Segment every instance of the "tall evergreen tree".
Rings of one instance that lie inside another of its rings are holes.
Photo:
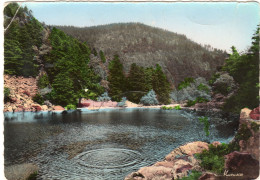
[[[122,96],[126,89],[125,85],[126,80],[125,76],[123,72],[123,66],[120,61],[118,55],[115,55],[112,61],[110,61],[109,66],[109,72],[108,76],[109,86],[109,96],[113,99],[111,100],[120,101]]]
[[[143,67],[137,66],[134,62],[131,66],[128,77],[127,78],[127,90],[130,92],[127,92],[127,98],[131,101],[137,103],[139,103],[142,96],[148,92],[149,90],[146,85],[146,80],[145,71]]]
[[[158,97],[159,102],[163,104],[169,104],[170,102],[170,90],[171,92],[170,84],[167,79],[165,74],[163,72],[161,66],[157,64],[153,75],[153,88],[156,93]]]

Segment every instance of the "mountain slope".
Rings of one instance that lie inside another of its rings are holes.
[[[210,50],[186,38],[186,36],[138,23],[124,23],[120,24],[115,24],[81,28],[68,26],[57,26],[59,29],[83,42],[87,42],[90,47],[95,48],[98,53],[101,49],[106,56],[107,59],[112,59],[114,54],[118,54],[122,63],[123,63],[125,72],[128,72],[132,63],[136,63],[137,65],[147,67],[151,66],[155,67],[157,63],[162,66],[163,70],[170,82],[176,85],[186,77],[196,77],[200,76],[208,78],[212,74],[215,72],[217,67],[223,65],[226,54],[219,50]]]

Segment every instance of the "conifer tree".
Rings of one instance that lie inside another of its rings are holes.
[[[122,95],[125,91],[126,90],[125,85],[125,80],[126,80],[125,76],[123,72],[123,66],[120,61],[118,55],[115,55],[112,61],[110,61],[109,66],[109,72],[108,76],[109,86],[109,96],[113,99],[111,100],[120,101],[122,96]]]

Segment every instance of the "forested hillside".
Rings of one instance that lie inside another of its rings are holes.
[[[161,66],[169,81],[176,86],[182,80],[187,77],[198,77],[200,76],[208,78],[215,72],[217,67],[223,65],[226,54],[220,50],[210,48],[209,46],[204,47],[190,40],[186,36],[138,23],[124,23],[120,24],[115,24],[92,27],[88,27],[82,28],[66,26],[56,26],[66,33],[76,38],[82,42],[86,42],[93,50],[97,55],[100,51],[105,54],[106,58],[111,60],[115,54],[118,54],[124,67],[124,71],[127,72],[130,70],[131,64],[135,63],[140,66],[145,67],[155,67],[156,63]]]
[[[51,28],[43,25],[33,17],[32,12],[25,7],[21,7],[10,25],[11,20],[20,6],[16,3],[11,3],[4,9],[5,21],[5,28],[7,28],[5,32],[4,50],[5,56],[4,73],[10,75],[22,76],[27,77],[31,76],[36,78],[40,89],[38,94],[33,99],[40,104],[43,104],[45,100],[50,100],[53,104],[57,104],[65,106],[69,104],[76,104],[79,97],[94,98],[98,97],[104,90],[102,86],[99,83],[101,79],[89,66],[90,47],[67,35],[62,31],[55,28]],[[89,89],[86,93],[85,89]]]

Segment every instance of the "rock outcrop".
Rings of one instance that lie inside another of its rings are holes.
[[[163,161],[156,162],[154,165],[142,168],[137,171],[130,174],[124,179],[127,180],[154,180],[159,179],[170,180],[184,177],[188,174],[190,170],[200,170],[199,163],[197,159],[195,159],[194,154],[199,153],[201,153],[203,150],[208,149],[208,143],[197,141],[198,142],[194,142],[186,144],[175,149],[169,154],[167,155]]]
[[[10,89],[10,94],[9,98],[10,100],[4,104],[4,112],[10,112],[31,111],[40,111],[44,110],[45,111],[50,110],[48,111],[53,110],[53,108],[52,104],[47,102],[45,105],[41,105],[33,101],[33,97],[38,93],[37,80],[36,78],[31,77],[27,78],[20,76],[18,76],[4,75],[4,87],[6,87]]]
[[[199,161],[193,155],[197,153],[200,153],[204,150],[208,150],[208,144],[204,142],[192,142],[174,149],[171,153],[167,155],[163,161],[156,162],[154,165],[146,167],[141,168],[136,172],[134,172],[126,176],[125,180],[169,180],[181,178],[188,175],[191,170],[202,171],[203,173],[199,178],[199,180],[247,180],[256,179],[259,175],[259,128],[260,122],[258,119],[256,120],[252,119],[259,116],[259,107],[252,111],[247,108],[241,109],[240,120],[240,124],[237,135],[235,137],[232,142],[239,142],[240,150],[239,152],[235,151],[225,155],[225,170],[224,174],[215,174],[211,172],[207,172],[199,166]],[[220,142],[213,142],[212,144],[216,146],[220,145]]]

